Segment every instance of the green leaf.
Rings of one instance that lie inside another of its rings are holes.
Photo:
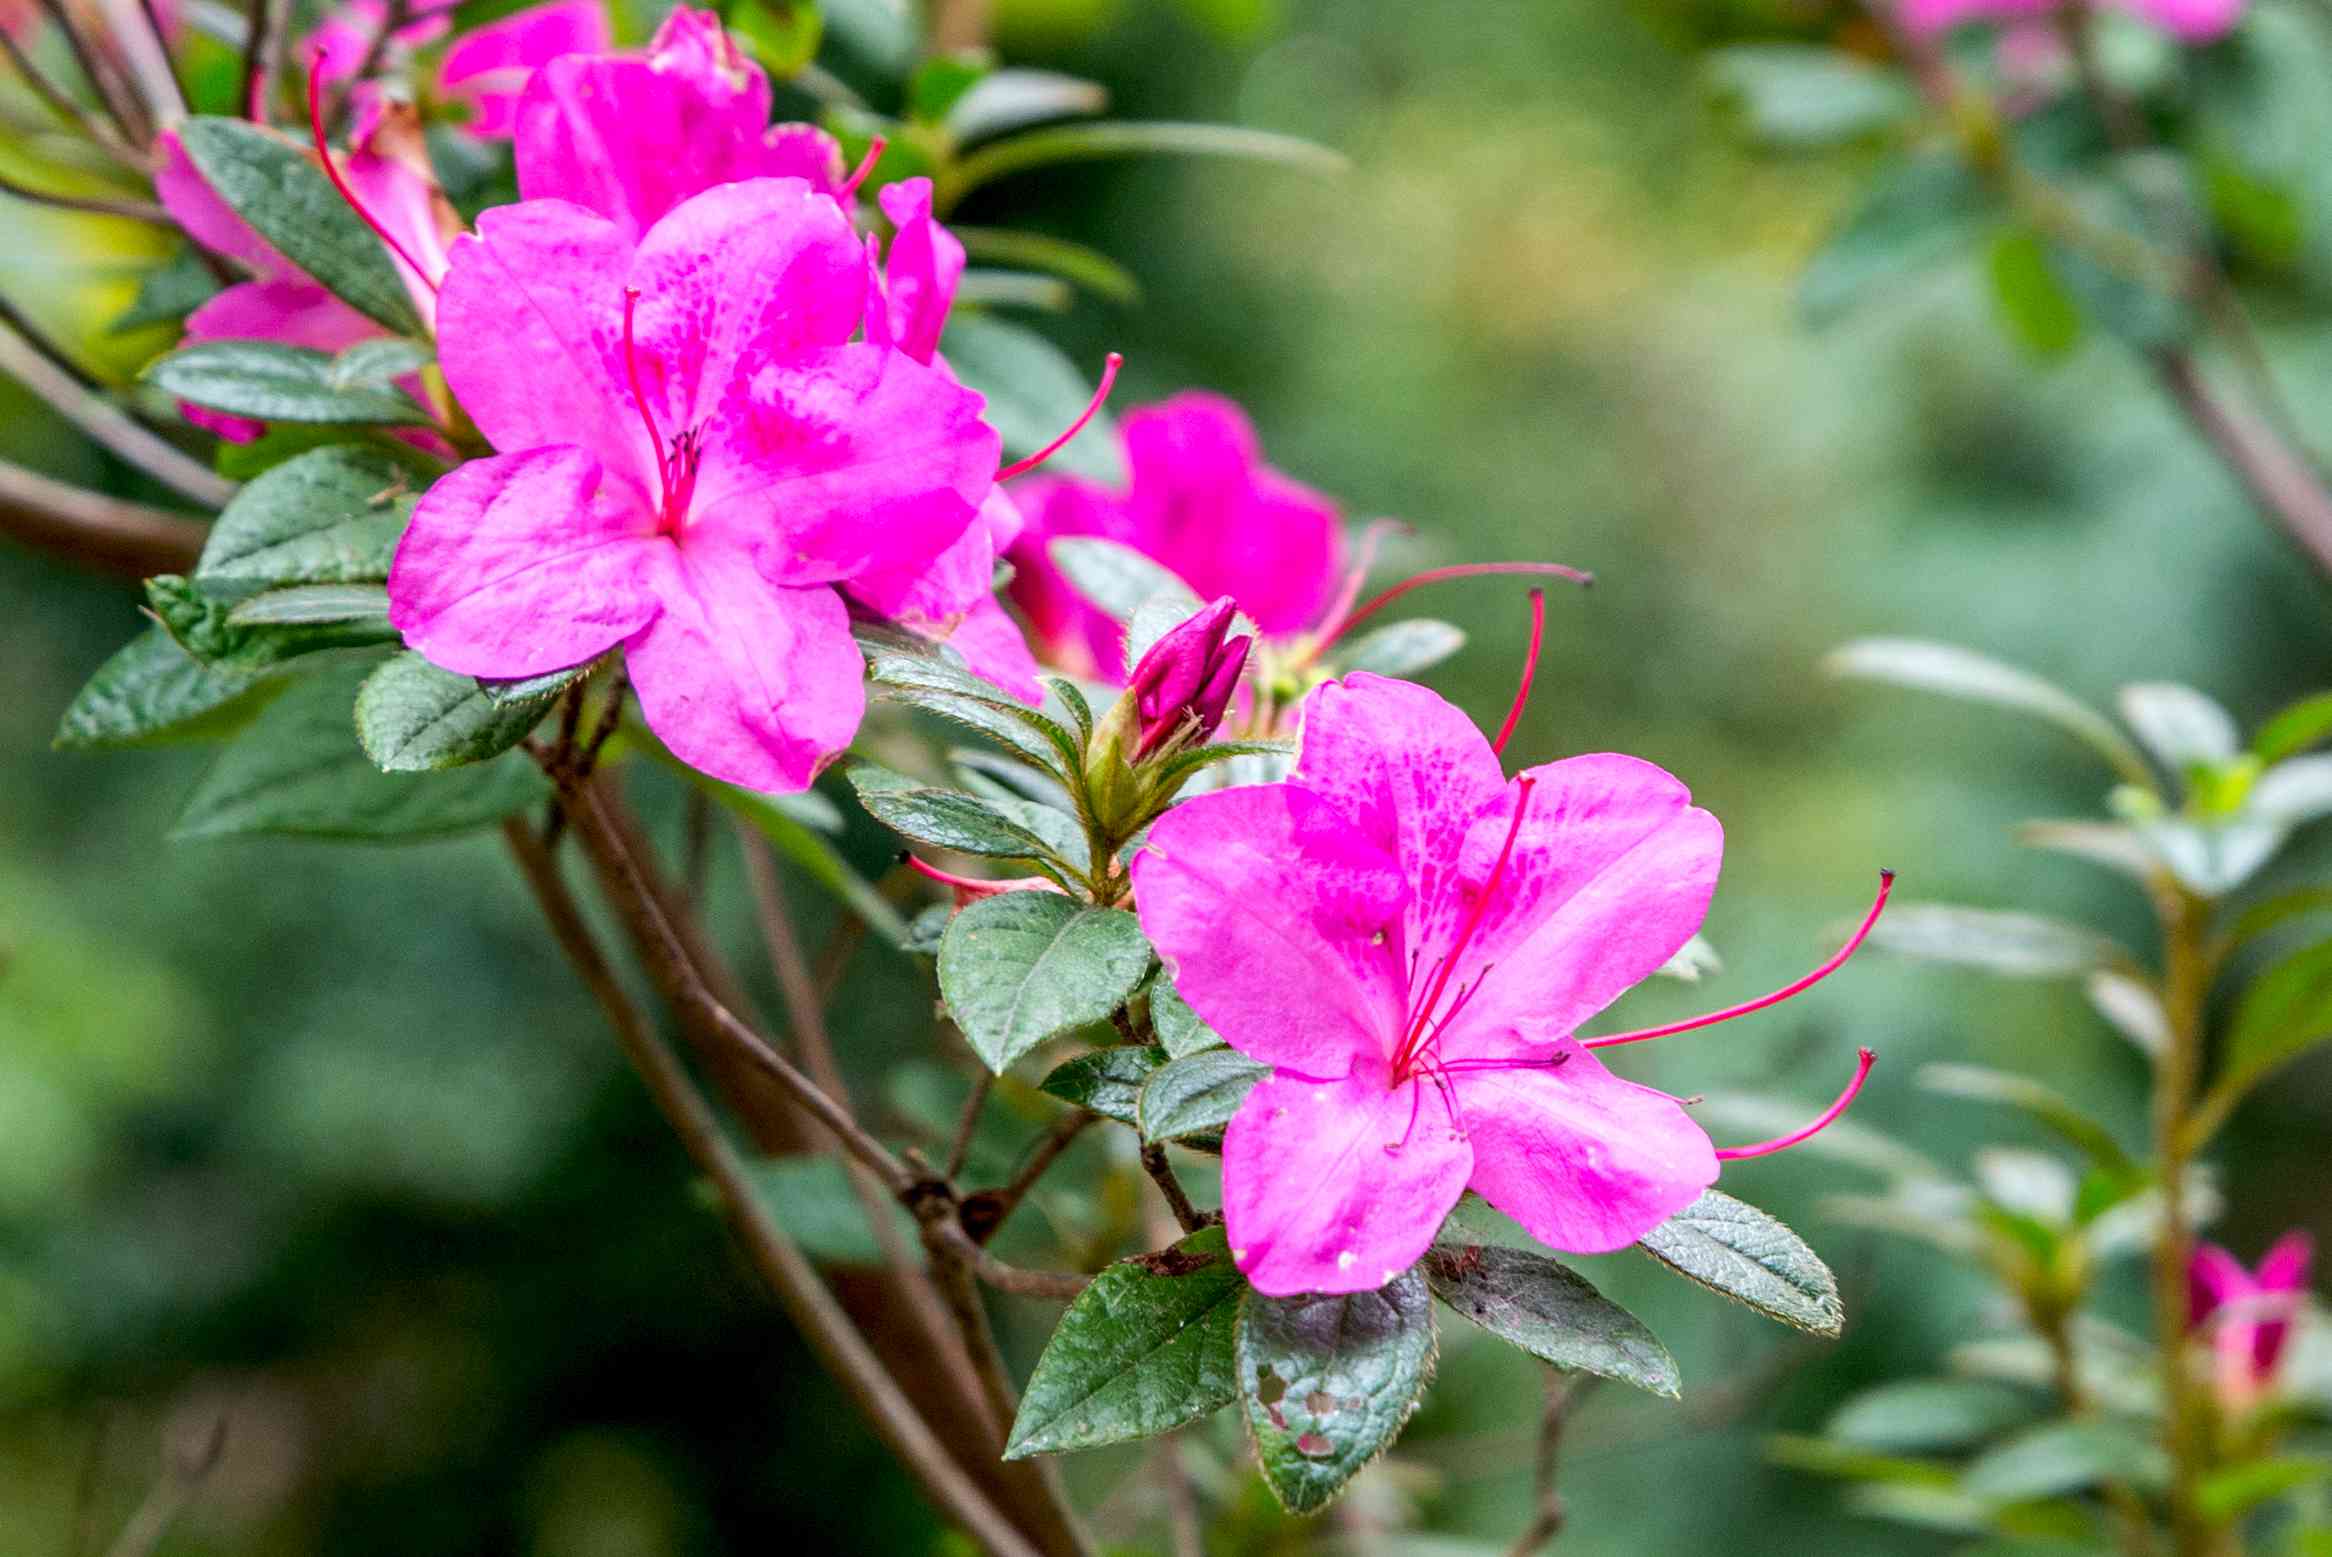
[[[1824,668],[1829,674],[1883,682],[2013,709],[2045,719],[2090,745],[2126,779],[2145,788],[2153,785],[2152,773],[2134,746],[2101,714],[2051,684],[2027,672],[1950,644],[1915,639],[1871,638],[1850,642],[1825,657]]]
[[[2206,1477],[2197,1492],[2197,1503],[2205,1518],[2216,1524],[2229,1522],[2276,1498],[2332,1478],[2332,1460],[2319,1455],[2295,1455],[2250,1461],[2226,1467]]]
[[[126,334],[158,324],[179,322],[222,289],[222,284],[190,246],[142,273],[137,293],[128,308],[107,327],[110,334]]]
[[[239,119],[197,115],[179,125],[179,136],[192,162],[223,200],[291,262],[339,298],[398,335],[424,335],[427,330],[387,249],[339,194],[308,152],[279,134]]]
[[[1394,678],[1408,678],[1445,660],[1464,648],[1466,633],[1452,624],[1427,617],[1398,621],[1372,631],[1334,650],[1333,659],[1344,672],[1363,671]]]
[[[1830,1439],[1880,1453],[1909,1453],[1965,1449],[2032,1420],[2038,1409],[2030,1393],[1992,1380],[1944,1378],[1894,1382],[1858,1394],[1831,1415],[1823,1430]]]
[[[1990,219],[1990,201],[1981,183],[1956,153],[1918,153],[1900,159],[1887,168],[1827,238],[1801,276],[1798,307],[1809,324],[1818,327],[1837,321],[1871,298],[1892,295],[1907,279],[1973,247]]]
[[[757,1198],[785,1232],[812,1258],[825,1263],[865,1266],[882,1265],[887,1252],[867,1224],[865,1212],[842,1160],[832,1154],[749,1160],[743,1167]],[[917,1231],[911,1216],[895,1202],[884,1196],[885,1213],[895,1221],[903,1248],[916,1248]]]
[[[907,82],[906,101],[909,117],[933,125],[945,119],[962,99],[992,70],[992,62],[980,50],[933,55],[922,61]]]
[[[1680,1396],[1680,1375],[1670,1353],[1636,1317],[1601,1295],[1583,1276],[1550,1258],[1508,1247],[1438,1246],[1428,1252],[1422,1268],[1435,1296],[1480,1327],[1558,1368],[1618,1380],[1672,1399]]]
[[[1111,257],[1085,245],[1050,235],[1013,229],[957,226],[949,228],[964,244],[969,258],[979,263],[1021,267],[1064,279],[1107,301],[1129,305],[1140,300],[1140,284],[1133,274]]]
[[[1226,157],[1272,163],[1318,174],[1339,174],[1349,170],[1349,162],[1343,155],[1300,137],[1220,124],[1118,120],[1035,129],[991,142],[959,160],[943,183],[943,204],[951,206],[970,191],[1004,176],[1067,162],[1158,154]]]
[[[458,832],[487,824],[544,798],[549,786],[533,765],[515,753],[451,773],[383,774],[358,745],[350,712],[371,664],[339,665],[297,682],[266,708],[203,776],[178,821],[173,836],[186,839],[264,833],[370,839],[408,839]]]
[[[2122,687],[2118,698],[2121,714],[2143,743],[2170,772],[2181,775],[2192,765],[2220,765],[2233,759],[2240,749],[2240,736],[2233,717],[2213,699],[2193,688],[2173,683],[2144,683]]]
[[[355,701],[354,716],[359,741],[378,766],[386,772],[421,772],[454,768],[492,758],[512,748],[534,728],[555,698],[555,691],[528,701],[500,701],[488,695],[474,679],[441,670],[410,650],[387,661],[366,680]]]
[[[1035,1365],[1005,1447],[1006,1460],[1137,1440],[1165,1433],[1231,1403],[1238,1395],[1236,1337],[1245,1282],[1230,1259],[1221,1227],[1207,1227],[1160,1253],[1117,1262],[1103,1271],[1069,1306]]]
[[[743,43],[758,63],[778,80],[790,80],[815,60],[823,34],[822,16],[813,0],[737,0],[726,7],[724,19],[729,32]]]
[[[1086,1024],[1104,1021],[1130,997],[1148,971],[1152,952],[1133,915],[1122,910],[1095,908],[1051,892],[1019,891],[988,898],[964,908],[951,922],[937,961],[940,989],[951,1013],[980,1057],[998,1074],[1045,1040]]]
[[[421,406],[390,381],[355,376],[336,358],[306,348],[249,340],[214,340],[189,345],[156,360],[142,376],[167,393],[200,406],[258,420],[342,424],[426,425],[430,419]]]
[[[1180,621],[1203,605],[1187,584],[1161,563],[1123,543],[1099,537],[1069,536],[1054,539],[1047,548],[1050,559],[1089,604],[1122,623],[1130,623],[1148,601],[1163,596],[1172,600]]]
[[[1050,860],[1054,853],[1042,838],[1015,823],[988,802],[965,792],[923,785],[870,762],[856,760],[844,772],[868,812],[891,829],[915,841],[976,856],[1011,859]]]
[[[1786,1324],[1822,1335],[1837,1335],[1842,1330],[1844,1315],[1834,1276],[1808,1246],[1776,1218],[1711,1189],[1697,1201],[1644,1236],[1637,1246],[1675,1272]]]
[[[1290,1513],[1309,1514],[1326,1506],[1361,1468],[1391,1445],[1421,1397],[1436,1357],[1431,1298],[1418,1270],[1394,1275],[1382,1289],[1346,1295],[1276,1298],[1252,1292],[1241,1310],[1237,1332],[1237,1382],[1265,1481]]]
[[[2096,1165],[2122,1177],[2135,1176],[2137,1166],[2106,1127],[2058,1092],[2030,1078],[1986,1067],[1952,1063],[1930,1063],[1919,1069],[1914,1080],[1922,1089],[1957,1097],[1995,1103],[2021,1111],[2088,1156]]]
[[[2332,737],[2332,691],[2300,699],[2271,716],[2255,733],[2250,749],[2262,764],[2270,764],[2303,751]]]
[[[988,736],[1034,766],[1054,775],[1074,770],[1081,762],[1082,748],[1056,721],[1018,702],[931,647],[876,630],[860,628],[856,637],[867,658],[872,692],[876,697],[918,708]]]
[[[945,127],[960,146],[970,144],[1047,120],[1102,113],[1108,105],[1108,91],[1098,83],[1050,71],[1008,68],[991,72],[957,100],[947,117]],[[952,228],[962,238],[965,228]]]
[[[339,649],[376,646],[395,640],[384,613],[322,622],[277,623],[236,621],[237,610],[258,596],[247,584],[219,585],[163,574],[145,581],[148,604],[169,635],[194,658],[215,669],[243,672],[266,669],[304,655]]]
[[[1834,49],[1811,45],[1772,43],[1739,45],[1716,50],[1706,58],[1711,91],[1737,113],[1747,137],[1764,148],[1793,151],[1820,149],[1858,140],[1901,125],[1917,111],[1918,95],[1900,74]]]
[[[2241,912],[2223,934],[2222,940],[2230,950],[2243,946],[2301,917],[2332,911],[2332,885],[2295,888],[2257,901]]]
[[[1093,399],[1094,383],[1051,342],[1022,326],[989,316],[959,312],[947,325],[941,349],[961,382],[985,396],[984,418],[999,432],[1007,458],[1021,458],[1035,453],[1073,424]],[[1126,477],[1114,421],[1105,410],[1047,462],[1046,469],[1114,483]]]
[[[2220,1074],[2202,1111],[2215,1116],[2269,1075],[2332,1037],[2332,939],[2301,948],[2254,980],[2238,999],[2229,1026]]]
[[[2023,228],[2011,228],[1999,233],[1990,247],[1987,266],[1994,304],[2010,335],[2036,358],[2061,358],[2079,343],[2084,325],[2080,308],[2050,263],[2048,246],[2039,236]]]
[[[1966,1493],[1994,1502],[2021,1502],[2081,1491],[2107,1481],[2119,1481],[2141,1489],[2160,1485],[2167,1477],[2165,1453],[2135,1427],[2115,1420],[2053,1422],[2028,1430],[1993,1447],[1970,1463],[1961,1482]]]
[[[242,580],[271,585],[383,582],[412,507],[413,466],[370,448],[336,445],[304,453],[257,476],[228,503],[210,532],[195,573],[201,578]]]
[[[2149,880],[2162,863],[2151,844],[2136,829],[2123,824],[2088,821],[2042,820],[2018,825],[2016,839],[2025,845],[2088,860],[2142,883]]]
[[[1157,1038],[1172,1058],[1181,1059],[1224,1044],[1224,1040],[1200,1018],[1169,980],[1162,975],[1151,984],[1149,997],[1151,1024]]]
[[[1121,1123],[1137,1125],[1138,1098],[1144,1083],[1168,1060],[1164,1049],[1154,1046],[1113,1046],[1071,1059],[1048,1074],[1039,1087],[1048,1094]]]
[[[68,705],[54,738],[56,748],[70,750],[116,749],[206,739],[230,733],[250,717],[264,698],[261,673],[215,668],[193,658],[159,625],[149,628],[102,664]]]
[[[1156,1143],[1220,1133],[1257,1082],[1270,1073],[1270,1067],[1227,1048],[1209,1048],[1168,1062],[1151,1077],[1141,1093],[1139,1125],[1145,1140]]]
[[[330,626],[364,626],[376,629],[384,639],[389,633],[389,601],[385,588],[378,584],[313,584],[271,589],[251,596],[230,608],[226,620],[230,628]]]
[[[502,680],[478,678],[477,685],[486,696],[499,703],[527,704],[540,702],[553,697],[593,674],[606,660],[606,655],[578,665],[529,677]]]
[[[1903,955],[1979,968],[2005,976],[2039,978],[2072,977],[2103,966],[2127,965],[2131,959],[2109,939],[2077,924],[2036,915],[1941,904],[1892,904],[1871,931],[1868,943]]]

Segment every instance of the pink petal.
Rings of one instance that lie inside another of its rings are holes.
[[[2195,1248],[2188,1264],[2188,1279],[2190,1324],[2198,1326],[2221,1307],[2250,1295],[2254,1288],[2251,1276],[2233,1254],[2217,1244],[2202,1243]]]
[[[970,671],[1021,701],[1035,706],[1043,700],[1043,688],[1038,678],[1039,668],[1019,625],[992,594],[977,603],[944,641],[961,655]]]
[[[2206,44],[2224,36],[2240,21],[2246,7],[2246,0],[2123,0],[2124,7],[2189,44]]]
[[[856,343],[767,362],[725,401],[704,432],[705,456],[689,525],[751,553],[766,578],[791,585],[851,580],[854,593],[881,614],[894,615],[906,606],[921,575],[969,529],[993,480],[998,437],[980,418],[981,398],[901,354]]]
[[[1019,538],[1010,544],[1009,557],[1016,569],[1008,594],[1026,618],[1046,660],[1070,673],[1118,685],[1124,681],[1123,627],[1076,590],[1050,557],[1048,547],[1055,538],[1090,535],[1135,545],[1135,530],[1121,500],[1097,483],[1068,477],[1034,476],[1014,485],[1015,500],[1027,523]]]
[[[881,208],[896,230],[888,252],[885,279],[889,333],[899,349],[921,362],[930,362],[935,352],[966,260],[962,244],[932,217],[932,184],[928,178],[914,178],[884,186],[879,195]]]
[[[474,112],[468,128],[480,136],[501,137],[513,133],[519,99],[534,70],[565,54],[602,54],[613,45],[602,0],[556,0],[517,12],[459,37],[447,50],[439,66],[439,82],[472,105]]]
[[[807,789],[822,766],[850,744],[864,711],[863,665],[840,596],[829,587],[783,588],[765,582],[742,555],[722,546],[690,544],[661,551],[658,587],[664,610],[626,645],[627,666],[647,724],[679,759],[715,777],[766,793]]]
[[[1230,789],[1190,798],[1160,819],[1131,867],[1140,919],[1180,993],[1232,1046],[1258,1060],[1322,1076],[1344,1075],[1360,1058],[1382,1067],[1403,1022],[1404,985],[1395,942],[1407,891],[1395,863],[1341,812],[1296,786],[1282,784]]]
[[[228,206],[194,165],[175,130],[166,130],[156,138],[161,157],[155,173],[156,194],[173,219],[202,246],[246,264],[265,278],[295,274],[294,267]]]
[[[847,171],[840,146],[831,135],[813,124],[788,122],[772,126],[764,133],[757,171],[758,176],[801,178],[829,197],[837,194]]]
[[[713,189],[687,200],[660,219],[642,240],[629,270],[628,285],[639,292],[634,328],[636,361],[662,428],[692,428],[710,416],[733,385],[766,360],[842,344],[856,331],[865,303],[863,251],[838,205],[796,180],[757,179]]]
[[[296,272],[288,272],[289,279],[239,283],[214,295],[189,315],[185,323],[185,340],[262,340],[334,353],[382,333],[377,325]],[[245,443],[257,438],[265,429],[264,423],[184,403],[180,408],[188,420],[230,442]]]
[[[1595,1254],[1625,1247],[1697,1198],[1718,1177],[1718,1162],[1708,1137],[1673,1097],[1614,1076],[1575,1040],[1563,1039],[1545,1054],[1565,1057],[1552,1067],[1452,1071],[1450,1077],[1475,1158],[1468,1186],[1522,1225],[1533,1237],[1557,1250]]]
[[[456,240],[438,300],[440,359],[447,381],[469,415],[495,447],[508,453],[558,444],[588,448],[609,473],[646,495],[658,486],[654,454],[626,383],[621,340],[622,294],[632,249],[616,226],[577,207],[556,201],[529,201],[481,213],[476,235]]]
[[[1380,1062],[1337,1081],[1312,1081],[1277,1072],[1254,1087],[1225,1132],[1223,1167],[1225,1228],[1235,1263],[1257,1290],[1275,1296],[1372,1290],[1391,1281],[1421,1258],[1465,1187],[1475,1152],[1452,1123],[1439,1091],[1420,1079],[1391,1088]]]
[[[425,322],[435,321],[438,287],[448,266],[448,221],[451,216],[433,179],[396,157],[366,148],[344,158],[345,175],[370,214],[386,228],[421,268],[417,271],[392,251],[391,260]]]
[[[2304,1231],[2295,1230],[2277,1241],[2262,1260],[2256,1272],[2257,1291],[2263,1296],[2293,1297],[2306,1291],[2313,1254],[2312,1238]],[[2291,1335],[2294,1309],[2280,1307],[2259,1321],[2251,1338],[2251,1363],[2257,1377],[2265,1382],[2273,1377]]]
[[[997,519],[1010,523],[1015,516],[1001,488],[992,487],[970,525],[936,556],[911,552],[883,569],[861,576],[850,585],[849,594],[908,629],[931,638],[944,639],[982,602],[992,599],[998,552]]]
[[[580,664],[639,630],[657,615],[658,559],[671,545],[648,534],[644,516],[605,499],[599,465],[581,448],[550,448],[471,461],[438,480],[422,498],[398,547],[388,582],[391,621],[412,648],[443,668],[468,675],[516,678]]]
[[[1462,955],[1465,966],[1495,965],[1477,994],[1443,1036],[1442,1057],[1493,1052],[1516,1028],[1543,1036],[1565,1035],[1660,968],[1704,921],[1722,858],[1722,828],[1712,814],[1691,806],[1686,786],[1653,764],[1619,754],[1595,754],[1525,770],[1534,783],[1523,825],[1497,885],[1497,898]],[[1452,889],[1424,940],[1427,960],[1445,950],[1457,915],[1487,878],[1500,850],[1520,792],[1518,782],[1472,825]]]

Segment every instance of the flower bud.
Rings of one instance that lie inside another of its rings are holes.
[[[1225,640],[1237,610],[1230,596],[1222,596],[1160,638],[1133,668],[1127,694],[1133,699],[1139,734],[1134,753],[1138,761],[1179,736],[1187,745],[1203,742],[1216,731],[1228,707],[1253,644],[1247,634]]]

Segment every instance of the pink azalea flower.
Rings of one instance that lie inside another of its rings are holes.
[[[602,0],[553,0],[515,12],[456,38],[437,65],[436,84],[444,96],[469,108],[468,130],[482,137],[509,138],[521,95],[536,69],[566,54],[601,54],[613,44]],[[350,0],[314,29],[301,44],[301,60],[324,62],[323,84],[336,88],[348,82],[373,51],[388,14],[382,0]],[[390,48],[407,54],[435,42],[451,29],[455,0],[424,0],[391,36]],[[380,105],[369,83],[359,85],[360,107],[368,113]]]
[[[2115,0],[2124,10],[2190,44],[2204,44],[2222,37],[2240,21],[2247,0]],[[1905,26],[1918,35],[1933,35],[1970,21],[2013,21],[2054,13],[2066,0],[1905,0],[1899,13]]]
[[[680,7],[661,24],[645,56],[570,53],[535,72],[515,110],[516,173],[522,197],[566,199],[601,214],[634,240],[680,202],[717,185],[751,178],[796,177],[829,194],[842,192],[844,169],[836,142],[812,125],[770,125],[771,99],[768,77],[740,51],[713,13]]]
[[[1188,392],[1128,414],[1120,425],[1130,480],[1124,493],[1091,481],[1059,476],[1027,484],[1019,497],[1029,522],[1009,554],[1016,570],[1009,593],[1028,621],[1045,657],[1073,673],[1122,683],[1121,626],[1083,597],[1052,562],[1046,548],[1057,537],[1091,535],[1120,542],[1167,566],[1204,599],[1228,593],[1267,636],[1284,636],[1317,626],[1344,579],[1345,553],[1338,507],[1332,500],[1265,465],[1251,422],[1236,404],[1215,394]]]
[[[2189,1265],[2190,1325],[2209,1340],[2214,1359],[2216,1388],[2224,1408],[2244,1412],[2274,1390],[2298,1310],[2307,1290],[2314,1247],[2307,1232],[2294,1230],[2273,1244],[2254,1272],[2248,1271],[2228,1250],[2210,1243],[2196,1247]]]
[[[901,352],[852,340],[867,305],[864,253],[838,203],[799,179],[756,179],[714,188],[667,211],[635,243],[622,224],[561,200],[530,200],[484,213],[475,236],[457,241],[439,302],[441,367],[463,406],[500,455],[466,464],[435,484],[418,505],[390,575],[391,619],[411,647],[455,673],[508,679],[574,665],[620,643],[647,723],[677,756],[708,773],[759,790],[799,790],[853,737],[864,708],[862,674],[844,599],[893,616],[920,580],[914,564],[943,554],[972,523],[996,476],[998,437],[979,420],[980,398]]]
[[[1202,794],[1166,814],[1131,867],[1139,916],[1181,994],[1234,1048],[1273,1067],[1228,1126],[1223,1159],[1224,1205],[1233,1257],[1256,1289],[1276,1295],[1376,1289],[1416,1262],[1469,1187],[1553,1248],[1591,1254],[1626,1246],[1693,1201],[1717,1178],[1720,1159],[1779,1151],[1837,1117],[1869,1068],[1810,1128],[1759,1146],[1717,1150],[1677,1099],[1612,1075],[1591,1051],[1701,1026],[1784,999],[1840,966],[1862,936],[1805,979],[1741,1008],[1644,1032],[1579,1039],[1576,1028],[1667,960],[1700,925],[1719,869],[1721,829],[1672,775],[1633,757],[1591,754],[1504,776],[1496,749],[1459,710],[1420,686],[1360,673],[1313,689],[1303,705],[1301,755],[1288,782]]]

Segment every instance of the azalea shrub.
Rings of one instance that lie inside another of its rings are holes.
[[[148,623],[61,711],[59,747],[216,746],[175,832],[383,842],[492,832],[760,1283],[939,1517],[987,1552],[1076,1553],[1125,1521],[1066,1490],[1064,1456],[1158,1441],[1182,1549],[1243,1518],[1247,1467],[1288,1516],[1334,1504],[1427,1403],[1449,1314],[1549,1381],[1531,1550],[1562,1530],[1554,1460],[1569,1407],[1596,1380],[1688,1402],[1696,1387],[1655,1332],[1566,1258],[1629,1252],[1804,1336],[1839,1336],[1848,1304],[1818,1246],[1760,1207],[1729,1165],[1795,1151],[1871,1177],[1824,1203],[1833,1225],[1923,1238],[1998,1280],[2001,1322],[1944,1378],[1885,1383],[1772,1454],[1854,1484],[1858,1510],[1977,1536],[2201,1556],[2259,1532],[2323,1539],[2306,1235],[2247,1252],[2206,1244],[2212,1137],[2250,1090],[2327,1035],[2324,943],[2293,946],[2324,890],[2253,882],[2332,802],[2332,704],[2312,698],[2246,737],[2201,691],[2135,684],[2116,723],[2033,675],[1948,645],[1891,637],[1847,644],[1835,672],[2040,714],[2110,765],[2097,817],[2032,824],[2028,842],[2118,870],[2143,887],[2161,935],[2151,954],[2009,905],[1923,901],[1873,858],[1868,905],[1801,900],[1836,948],[1785,984],[1677,1021],[1629,1021],[1630,992],[1656,979],[1720,988],[1722,958],[1700,930],[1720,887],[1724,826],[1662,765],[1610,751],[1508,768],[1540,672],[1548,619],[1594,580],[1543,554],[1392,565],[1404,537],[1275,465],[1241,405],[1203,386],[1118,406],[1119,355],[1081,362],[1028,322],[1028,309],[1121,282],[1116,259],[1049,233],[958,226],[967,193],[1078,160],[1157,153],[1262,159],[1292,179],[1336,174],[1332,150],[1247,128],[1109,118],[1093,85],[910,33],[854,88],[820,64],[824,17],[801,0],[670,11],[637,39],[597,4],[353,4],[315,15],[264,0],[247,15],[54,17],[97,105],[57,96],[93,149],[143,176],[174,251],[144,271],[132,318],[177,335],[143,370],[153,474],[216,514],[176,566],[141,569]],[[2092,316],[2136,345],[2294,536],[2317,547],[2322,514],[2242,419],[2208,418],[2184,331],[2240,328],[2207,256],[2253,240],[2264,174],[2210,148],[2207,106],[2094,67],[2092,27],[2129,24],[2177,49],[2222,43],[2234,12],[2136,1],[2115,19],[2030,6],[1913,5],[1829,43],[1738,44],[1715,62],[1724,88],[1782,138],[1905,142],[1806,284],[1821,313],[1896,265],[1983,237],[2005,320],[2041,354]],[[1869,949],[2082,984],[2152,1069],[2147,1145],[2034,1080],[1958,1063],[1893,1078],[1859,1033],[1831,1034],[1798,1104],[1729,1109],[1630,1079],[1643,1045],[1760,1014],[1830,980],[1887,976]],[[918,1120],[856,1098],[828,1027],[832,975],[793,922],[801,894],[829,899],[839,944],[884,943],[938,1011]],[[1986,1150],[1963,1176],[1845,1116],[1874,1076],[2033,1118],[2064,1151]],[[785,1020],[767,1023],[707,916],[709,860],[721,836],[742,865]],[[1490,730],[1431,684],[1469,634],[1417,609],[1483,601],[1476,638],[1510,645],[1512,702]],[[2187,157],[2227,189],[2221,223],[2153,234],[2133,169]],[[2099,1271],[2151,1259],[2152,1333],[2095,1310]],[[632,794],[647,775],[684,788],[687,840],[665,849]],[[1238,1478],[1193,1485],[1172,1434],[1245,1444]],[[897,868],[869,873],[844,848],[845,804],[896,836]],[[1018,1366],[994,1333],[998,1305],[1040,1313],[1047,1338]],[[181,26],[196,28],[238,68],[174,73]],[[1074,1209],[1039,1217],[1040,1193],[1067,1179]],[[2101,265],[2140,250],[2169,280]]]

